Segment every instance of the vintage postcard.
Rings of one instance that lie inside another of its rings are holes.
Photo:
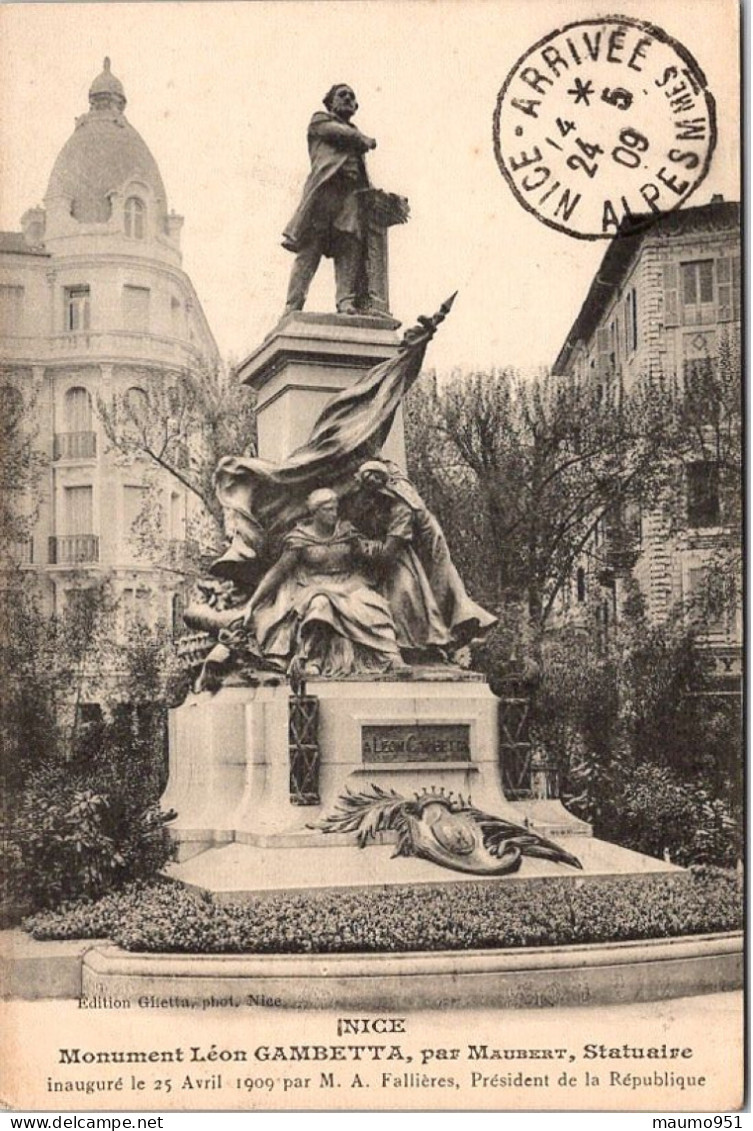
[[[713,1112],[731,1128],[743,1103],[742,391],[740,13],[734,0],[626,0],[609,13],[593,0],[374,0],[261,2],[3,4],[0,95],[1,634],[4,825],[0,1102],[6,1109],[52,1112],[400,1110]]]

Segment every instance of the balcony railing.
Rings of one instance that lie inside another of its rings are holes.
[[[136,357],[163,360],[183,364],[189,359],[196,359],[201,352],[196,344],[179,339],[147,332],[122,330],[118,331],[71,331],[48,338],[50,354],[57,355],[113,354],[119,357]]]
[[[72,565],[92,563],[99,560],[99,537],[92,534],[82,534],[84,535],[52,536],[49,540],[49,561],[51,565]]]
[[[53,456],[54,460],[71,459],[86,459],[95,458],[97,453],[96,433],[92,431],[84,431],[80,432],[68,432],[56,433],[54,437]]]
[[[34,543],[32,537],[20,541],[8,543],[0,548],[0,569],[9,567],[14,568],[34,564]]]
[[[199,361],[204,353],[198,344],[167,336],[124,331],[118,332],[69,331],[65,333],[46,337],[0,335],[0,359],[26,360],[30,363],[37,363],[45,359],[93,359],[98,356],[108,359],[114,357],[120,360],[145,360],[180,366]]]

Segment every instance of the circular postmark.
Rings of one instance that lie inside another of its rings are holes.
[[[540,40],[515,64],[499,93],[494,116],[494,144],[497,164],[519,202],[545,224],[581,239],[612,238],[624,223],[674,210],[694,192],[707,173],[716,141],[715,105],[702,71],[688,50],[655,25],[620,15],[574,22]]]

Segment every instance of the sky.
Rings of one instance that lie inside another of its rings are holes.
[[[54,160],[87,106],[88,88],[108,55],[129,99],[125,114],[153,152],[165,182],[169,206],[185,217],[182,266],[191,277],[224,358],[237,361],[252,351],[281,315],[292,257],[279,246],[281,231],[297,204],[308,167],[305,135],[309,119],[334,81],[352,84],[361,103],[355,122],[379,143],[367,159],[373,184],[409,197],[412,219],[389,233],[392,311],[405,325],[434,310],[452,291],[459,290],[455,308],[430,347],[426,363],[442,372],[512,365],[525,370],[552,364],[580,307],[607,244],[582,240],[548,228],[520,206],[495,164],[491,121],[498,92],[519,55],[557,27],[604,11],[591,0],[563,3],[550,0],[376,0],[244,2],[2,4],[0,10],[3,74],[0,90],[0,228],[17,231],[24,210],[42,202]],[[650,20],[681,41],[703,68],[717,105],[719,137],[709,174],[689,203],[705,203],[715,193],[739,200],[739,60],[736,4],[727,0],[620,0],[620,13]],[[326,263],[312,287],[308,309],[332,309],[331,265]]]

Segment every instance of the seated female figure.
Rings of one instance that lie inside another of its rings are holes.
[[[359,570],[358,535],[353,525],[338,518],[338,500],[334,490],[320,489],[310,494],[307,501],[310,518],[294,527],[284,539],[282,556],[263,578],[247,607],[245,621],[254,633],[262,654],[283,669],[295,664],[303,674],[336,677],[357,673],[381,672],[402,667],[390,606]]]

